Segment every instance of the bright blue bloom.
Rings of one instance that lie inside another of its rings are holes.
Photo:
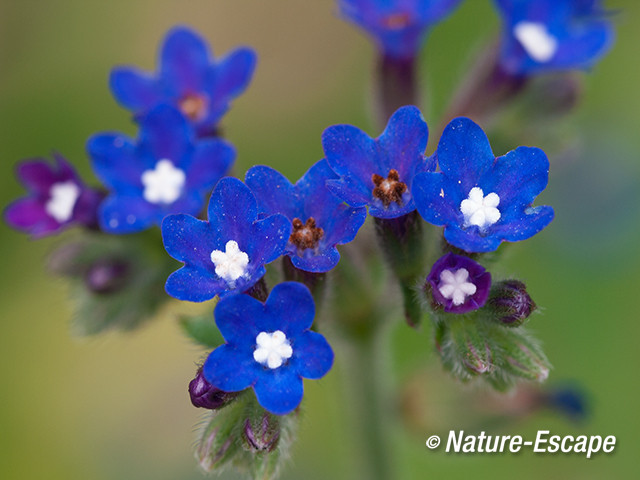
[[[234,392],[253,387],[259,404],[273,414],[284,415],[295,409],[301,402],[303,395],[303,378],[320,379],[331,369],[333,362],[333,351],[323,336],[310,330],[315,314],[314,302],[310,292],[304,285],[294,282],[285,282],[275,286],[264,304],[249,295],[234,295],[225,297],[216,306],[214,314],[216,323],[227,343],[212,351],[204,364],[203,371],[206,380],[223,391]]]
[[[228,177],[221,180],[212,193],[208,208],[208,221],[203,221],[186,214],[170,215],[162,222],[162,234],[165,248],[172,257],[184,263],[184,267],[171,274],[166,283],[166,290],[168,294],[180,300],[200,302],[232,292],[246,292],[265,274],[264,265],[275,260],[283,254],[291,231],[291,221],[279,214],[258,220],[259,211],[255,198],[248,187],[235,178]]]
[[[467,118],[458,118],[451,121],[445,128],[434,156],[441,171],[436,173],[422,173],[416,176],[412,187],[418,211],[425,220],[437,226],[445,226],[444,236],[449,243],[468,252],[484,252],[496,250],[502,241],[520,241],[535,235],[552,221],[554,215],[553,208],[546,206],[531,207],[535,197],[546,188],[548,182],[549,162],[544,152],[538,148],[520,147],[500,157],[495,157],[485,134],[479,126]]]
[[[210,133],[228,108],[231,101],[246,89],[252,77],[256,62],[256,56],[253,50],[246,48],[238,48],[219,60],[214,60],[205,41],[193,31],[185,27],[175,27],[166,34],[159,58],[159,69],[156,74],[150,75],[135,68],[127,67],[119,67],[112,70],[110,78],[110,87],[115,98],[123,106],[137,115],[143,114],[159,103],[170,103],[180,109],[193,123],[199,134]]]
[[[280,213],[286,216],[293,224],[293,230],[286,249],[286,253],[296,268],[311,272],[327,272],[337,265],[340,257],[336,245],[351,242],[366,219],[366,209],[349,207],[331,193],[326,186],[326,180],[338,178],[324,159],[311,167],[294,186],[282,175],[274,169],[264,166],[255,166],[247,172],[245,182],[250,187],[257,199],[261,213],[268,215]]]
[[[111,233],[128,233],[140,231],[160,223],[167,214],[181,212],[195,215],[201,211],[208,193],[228,170],[235,157],[235,149],[228,143],[219,139],[207,139],[196,141],[194,131],[183,115],[173,107],[161,104],[142,119],[139,136],[137,142],[119,133],[96,134],[87,141],[87,151],[92,158],[94,171],[111,192],[100,207],[100,221],[102,229]]]
[[[428,136],[428,128],[419,110],[413,106],[406,106],[400,108],[393,114],[381,136],[374,140],[360,129],[350,125],[337,125],[327,128],[322,135],[323,148],[329,165],[340,178],[326,181],[332,192],[353,207],[369,206],[369,214],[378,218],[397,218],[416,209],[410,188],[413,178],[417,173],[435,170],[435,162],[424,157]]]
[[[342,15],[371,35],[383,52],[388,56],[400,59],[412,58],[416,56],[431,26],[450,14],[461,0],[340,0],[339,5]]]
[[[614,33],[611,22],[606,19],[606,13],[602,8],[599,0],[494,0],[503,20],[504,26],[500,59],[500,63],[505,70],[514,75],[525,75],[547,71],[589,68],[607,52],[612,45]]]

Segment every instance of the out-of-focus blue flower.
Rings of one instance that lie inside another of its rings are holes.
[[[100,207],[100,226],[109,233],[127,233],[140,231],[160,223],[167,214],[180,212],[194,215],[201,211],[207,194],[227,171],[235,158],[235,149],[228,143],[219,139],[204,139],[196,142],[195,133],[181,112],[168,105],[159,105],[142,119],[139,137],[137,142],[119,133],[96,134],[87,142],[87,150],[93,161],[94,172],[112,192]]]
[[[340,257],[336,245],[351,242],[366,219],[366,208],[351,208],[330,192],[326,185],[326,180],[338,178],[324,159],[311,167],[294,186],[282,175],[274,169],[264,166],[255,166],[247,172],[245,181],[256,197],[261,214],[271,215],[277,213],[283,214],[292,222],[293,230],[288,242],[286,252],[296,268],[311,272],[327,272],[337,265]]]
[[[291,232],[291,223],[284,215],[277,214],[258,220],[259,211],[255,198],[248,187],[239,180],[228,177],[221,180],[212,193],[208,208],[208,221],[203,221],[186,214],[170,215],[162,223],[162,233],[165,249],[174,258],[185,263],[183,267],[170,275],[166,283],[166,290],[169,295],[181,300],[200,302],[232,292],[244,292],[254,285],[265,273],[264,265],[273,261],[283,254]]]
[[[390,57],[399,58],[412,58],[416,56],[430,27],[444,18],[457,6],[460,0],[339,0],[340,11],[345,18],[357,25],[371,35],[382,52]]]
[[[89,226],[95,226],[98,206],[102,198],[102,194],[86,186],[81,180],[70,164],[60,154],[54,154],[55,164],[51,164],[44,159],[26,160],[17,166],[17,176],[28,191],[28,195],[11,203],[4,212],[6,222],[14,229],[28,233],[35,237],[40,237],[52,234],[74,224]]]
[[[435,262],[427,278],[427,282],[430,287],[431,295],[435,304],[442,307],[447,313],[464,313],[481,308],[487,301],[491,285],[491,275],[479,264],[467,257],[448,253]]]
[[[374,140],[360,129],[350,125],[337,125],[327,128],[322,135],[322,142],[327,161],[339,178],[327,180],[327,185],[332,192],[354,208],[369,206],[369,214],[375,217],[386,219],[399,217],[415,210],[414,198],[410,189],[414,176],[419,172],[435,171],[435,162],[424,157],[428,136],[428,128],[419,110],[413,106],[405,106],[400,108],[393,114],[381,136]]]
[[[248,295],[234,295],[223,298],[216,306],[214,314],[216,323],[227,343],[212,351],[204,364],[203,372],[207,381],[223,391],[234,392],[252,387],[260,404],[271,413],[281,415],[289,413],[299,405],[303,396],[303,378],[319,379],[329,371],[333,363],[333,351],[323,336],[310,330],[315,314],[314,302],[310,292],[304,285],[294,282],[285,282],[275,286],[264,304]]]
[[[256,57],[254,51],[248,48],[238,48],[219,60],[214,60],[205,41],[193,31],[185,27],[175,27],[167,33],[159,56],[159,71],[152,76],[133,67],[117,67],[112,70],[110,78],[110,88],[117,102],[137,115],[143,114],[159,103],[169,103],[180,109],[194,125],[199,134],[209,133],[229,107],[230,102],[247,88],[255,69]]]
[[[494,0],[503,20],[503,29],[500,63],[505,70],[514,75],[527,75],[545,71],[589,68],[607,52],[612,44],[614,36],[613,28],[598,0]]]
[[[484,252],[496,250],[502,241],[520,241],[535,235],[552,221],[554,213],[550,206],[531,206],[536,196],[546,188],[548,182],[549,162],[543,150],[531,147],[519,147],[503,156],[495,158],[486,135],[479,126],[467,118],[453,119],[445,128],[434,156],[440,168],[440,172],[418,174],[414,180],[412,188],[418,211],[425,220],[437,226],[445,226],[444,236],[449,243],[468,252]]]

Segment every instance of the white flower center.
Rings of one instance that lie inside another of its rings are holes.
[[[156,204],[162,203],[166,204],[170,204],[176,201],[181,195],[186,179],[185,173],[180,169],[176,168],[170,160],[166,159],[161,159],[156,165],[154,169],[144,171],[141,177],[144,188],[143,196],[146,201]]]
[[[466,227],[473,225],[478,226],[481,230],[496,223],[501,217],[500,211],[496,208],[500,202],[499,196],[495,193],[489,193],[485,197],[481,188],[477,187],[473,187],[469,193],[468,198],[462,201],[460,205],[460,210],[463,214]]]
[[[248,255],[244,252],[240,250],[237,242],[233,240],[229,240],[225,246],[225,252],[218,250],[213,250],[210,256],[212,261],[215,265],[215,273],[231,285],[239,278],[246,274],[249,261]]]
[[[550,61],[556,54],[558,47],[558,42],[556,38],[549,33],[545,25],[541,23],[530,22],[526,21],[522,21],[515,25],[513,32],[515,37],[520,43],[530,57],[537,62],[544,63]]]
[[[253,355],[255,361],[271,369],[275,369],[281,366],[284,362],[292,356],[293,352],[291,345],[282,331],[278,330],[272,333],[260,332],[256,338],[256,346]]]
[[[438,289],[443,296],[447,299],[452,300],[453,305],[458,306],[464,304],[467,297],[476,293],[477,289],[476,285],[467,281],[469,277],[469,273],[465,268],[461,268],[455,271],[449,270],[443,270],[440,275],[440,282]]]
[[[75,205],[80,195],[80,187],[74,181],[70,180],[62,183],[55,183],[51,188],[49,192],[50,197],[45,206],[45,211],[59,223],[63,223],[69,220],[72,216]]]

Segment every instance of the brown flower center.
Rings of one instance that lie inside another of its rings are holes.
[[[373,192],[373,196],[381,200],[385,208],[389,206],[392,202],[396,202],[398,205],[402,205],[402,196],[407,190],[407,185],[404,183],[399,181],[399,175],[397,170],[391,169],[388,174],[387,179],[377,174],[372,174],[372,180],[375,186]]]
[[[299,218],[294,218],[292,222],[293,227],[293,231],[290,237],[289,241],[300,250],[311,248],[316,248],[320,239],[324,236],[324,232],[322,228],[316,227],[316,223],[314,217],[309,217],[304,225]]]
[[[188,94],[181,98],[178,103],[182,113],[192,121],[199,121],[205,117],[207,108],[207,100],[204,96],[197,94]]]
[[[382,19],[382,23],[384,27],[393,30],[398,30],[407,27],[411,19],[410,15],[406,12],[397,13],[391,14],[387,16]]]

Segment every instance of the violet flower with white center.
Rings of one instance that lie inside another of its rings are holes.
[[[330,192],[326,185],[327,180],[338,178],[324,159],[312,166],[294,186],[286,178],[274,169],[264,166],[253,166],[246,174],[245,181],[256,197],[261,213],[267,215],[278,213],[285,215],[292,223],[293,230],[286,248],[286,252],[295,267],[305,271],[319,273],[328,271],[336,266],[340,258],[336,245],[349,243],[353,240],[366,218],[366,208],[351,208]]]
[[[486,252],[496,250],[502,241],[514,242],[529,238],[545,228],[553,220],[554,212],[550,206],[532,206],[535,197],[545,189],[548,183],[549,163],[545,154],[541,149],[530,147],[519,147],[503,156],[495,158],[485,134],[479,126],[467,118],[462,117],[452,120],[445,129],[433,158],[437,161],[441,171],[417,174],[412,187],[418,211],[425,220],[437,226],[445,226],[444,237],[450,244],[469,252]]]
[[[447,313],[464,313],[481,308],[487,301],[491,285],[491,275],[479,264],[467,257],[448,253],[435,262],[427,278],[427,282],[434,304],[438,307],[442,307]]]
[[[172,257],[184,263],[183,267],[170,275],[166,283],[166,290],[168,294],[180,300],[196,302],[206,301],[218,295],[222,296],[232,292],[245,292],[266,274],[264,265],[277,259],[283,254],[291,232],[291,222],[280,213],[260,219],[256,200],[248,187],[235,178],[226,177],[218,183],[211,196],[208,208],[208,222],[189,215],[181,214],[167,216],[162,225],[162,235],[165,248]]]
[[[121,133],[96,134],[87,141],[87,150],[92,159],[95,173],[111,191],[101,206],[99,217],[102,229],[110,233],[120,234],[141,231],[161,223],[165,216],[172,213],[198,214],[202,209],[207,195],[230,167],[235,157],[235,150],[231,144],[221,139],[207,139],[197,140],[193,129],[181,113],[170,105],[160,105],[152,110],[141,122],[139,137],[136,142]]]
[[[43,159],[26,160],[17,166],[17,176],[28,191],[28,196],[16,200],[7,207],[4,213],[5,220],[12,228],[30,234],[34,237],[40,237],[57,233],[61,230],[72,225],[97,226],[96,218],[98,206],[103,196],[100,192],[85,185],[73,168],[60,154],[54,153],[54,165]]]
[[[334,194],[353,207],[369,206],[369,214],[374,217],[385,219],[396,218],[412,212],[416,208],[411,190],[411,186],[414,176],[421,172],[431,172],[435,170],[435,162],[424,157],[428,137],[428,128],[418,108],[414,106],[405,106],[398,109],[391,117],[384,131],[377,139],[373,139],[359,128],[349,125],[337,125],[327,128],[322,135],[322,143],[328,164],[339,178],[327,180],[327,185]]]
[[[175,27],[167,33],[159,56],[159,68],[155,76],[131,67],[117,67],[111,72],[110,85],[113,95],[120,104],[131,111],[139,118],[159,104],[168,103],[179,109],[189,120],[199,134],[210,134],[216,124],[228,109],[232,100],[244,92],[252,78],[256,63],[256,54],[250,48],[238,48],[220,59],[214,59],[205,40],[192,30],[185,27]]]
[[[203,371],[206,380],[214,386],[226,392],[236,392],[252,387],[261,406],[273,414],[284,415],[297,408],[303,397],[303,378],[320,379],[331,369],[333,362],[333,351],[323,336],[310,330],[315,314],[315,305],[310,292],[304,285],[294,282],[285,282],[275,286],[264,304],[249,295],[231,295],[224,298],[217,304],[214,313],[216,323],[227,343],[212,351],[204,364]]]

